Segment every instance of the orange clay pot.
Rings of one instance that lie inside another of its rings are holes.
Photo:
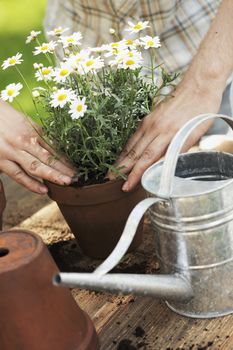
[[[52,284],[52,277],[59,271],[49,252],[40,238],[31,232],[20,230],[0,233],[0,308],[1,312],[0,323],[0,350],[98,350],[99,348],[97,336],[93,324],[87,315],[78,307],[68,288],[58,288]]]
[[[145,198],[145,193],[140,184],[132,191],[128,193],[123,192],[121,188],[123,184],[123,180],[107,181],[102,184],[93,185],[81,187],[73,186],[62,186],[45,181],[49,189],[48,196],[55,201],[56,201],[66,221],[76,238],[83,253],[91,257],[103,259],[109,255],[117,243],[122,233],[129,214],[138,202]],[[143,219],[138,228],[137,233],[128,251],[133,251],[138,247],[142,240],[143,224]]]

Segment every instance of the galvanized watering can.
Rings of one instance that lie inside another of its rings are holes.
[[[208,119],[223,118],[233,129],[233,120],[225,115],[205,114],[197,117],[188,122],[175,136],[168,149],[165,159],[151,166],[144,174],[142,178],[142,184],[149,197],[138,204],[131,213],[119,242],[108,258],[92,273],[62,273],[54,277],[54,283],[58,285],[83,287],[98,290],[156,296],[167,300],[167,305],[174,311],[182,315],[198,318],[206,318],[222,316],[233,313],[233,155],[225,153],[213,152],[203,152],[179,154],[183,144],[195,127]],[[160,260],[162,275],[118,274],[107,274],[121,259],[126,252],[134,236],[138,224],[144,213],[149,208],[153,230],[155,235],[157,255]]]

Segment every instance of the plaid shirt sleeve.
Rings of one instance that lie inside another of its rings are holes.
[[[113,40],[109,33],[109,28],[113,28],[117,31],[119,35],[126,37],[127,32],[123,31],[127,26],[127,21],[149,20],[151,27],[146,33],[150,35],[159,35],[161,40],[162,46],[158,51],[158,63],[164,62],[167,68],[171,72],[181,72],[185,70],[195,53],[201,41],[208,30],[212,20],[216,14],[221,0],[48,0],[47,12],[45,19],[45,29],[49,30],[59,26],[67,27],[74,31],[81,31],[84,37],[85,46],[97,46]]]

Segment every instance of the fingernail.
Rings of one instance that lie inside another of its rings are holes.
[[[128,182],[125,182],[122,188],[123,191],[128,192],[129,190],[129,186]]]
[[[60,177],[60,182],[65,185],[70,185],[72,181],[72,178],[68,176],[64,175],[63,175],[61,176]]]
[[[40,189],[39,189],[41,194],[46,194],[48,192],[48,188],[46,187],[42,187],[41,185]]]
[[[71,179],[71,183],[73,183],[78,182],[79,178],[80,177],[76,174],[74,175],[73,175]]]

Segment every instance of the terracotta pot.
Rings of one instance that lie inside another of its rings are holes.
[[[48,195],[52,199],[56,201],[64,217],[76,238],[82,251],[87,255],[91,257],[103,259],[109,255],[118,241],[121,235],[127,219],[131,211],[139,201],[145,197],[145,193],[140,184],[132,192],[126,193],[121,190],[123,183],[121,179],[100,184],[81,187],[73,186],[61,186],[46,181],[49,191]],[[138,247],[142,239],[143,219],[138,228],[136,236],[129,249],[131,251]]]
[[[2,230],[2,215],[4,210],[6,206],[6,201],[3,185],[1,181],[0,182],[0,230]]]
[[[52,284],[52,277],[59,271],[50,254],[40,238],[31,232],[18,230],[5,232],[0,233],[0,306],[1,313],[0,322],[0,350],[72,350],[95,350],[99,349],[97,336],[92,323],[86,314],[79,308],[68,289],[58,288]]]

